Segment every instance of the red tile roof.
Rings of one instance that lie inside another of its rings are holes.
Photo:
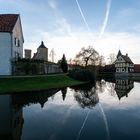
[[[0,14],[0,32],[12,32],[13,29],[15,25],[19,15],[17,14]]]
[[[140,72],[140,64],[135,64],[134,67],[134,72]]]

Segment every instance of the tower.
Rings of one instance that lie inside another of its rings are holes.
[[[40,46],[37,48],[37,52],[34,54],[33,58],[36,59],[41,60],[48,61],[48,48],[45,46],[43,41],[42,41]]]

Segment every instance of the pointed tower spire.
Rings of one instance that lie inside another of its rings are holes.
[[[119,49],[117,56],[118,59],[118,56],[122,55],[121,51]]]
[[[45,46],[43,41],[42,41],[40,46],[38,47],[41,48],[46,48],[46,46]]]

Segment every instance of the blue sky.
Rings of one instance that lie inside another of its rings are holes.
[[[43,39],[45,44],[48,48],[50,53],[53,48],[56,54],[55,60],[61,59],[64,52],[67,59],[73,58],[82,46],[86,47],[91,45],[102,55],[107,59],[110,53],[117,53],[120,48],[123,54],[128,53],[134,63],[140,63],[140,17],[139,19],[140,11],[140,0],[0,0],[0,13],[13,13],[20,14],[21,18],[25,42],[23,47],[27,49],[32,49],[33,54]]]

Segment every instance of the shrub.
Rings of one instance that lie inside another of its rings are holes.
[[[88,70],[73,70],[69,71],[69,74],[68,74],[71,78],[82,81],[87,81],[94,82],[95,80],[95,75],[92,71]]]

